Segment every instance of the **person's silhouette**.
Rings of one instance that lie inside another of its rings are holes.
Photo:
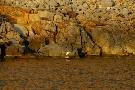
[[[28,53],[29,51],[29,42],[26,37],[25,39],[24,37],[23,41],[24,49],[23,53],[24,55]]]
[[[6,50],[5,52],[6,48],[5,44],[2,44],[0,45],[1,53],[0,57],[1,61],[4,61],[4,58],[6,54]]]
[[[29,47],[29,40],[28,42],[27,37],[23,37],[23,42],[21,43],[25,46],[24,47],[23,55],[25,55],[29,53],[33,54],[33,53],[37,52],[33,50]]]
[[[2,36],[0,36],[0,48],[1,52],[0,57],[0,61],[4,61],[4,59],[6,55],[6,46],[10,46],[12,43],[11,41],[6,42],[2,40]]]

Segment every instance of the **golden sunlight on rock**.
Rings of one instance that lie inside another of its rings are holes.
[[[3,1],[0,1],[0,17],[1,19],[0,32],[4,38],[9,38],[9,42],[12,39],[14,35],[8,33],[15,32],[17,37],[12,45],[23,46],[22,43],[26,38],[29,44],[28,47],[30,51],[34,51],[34,54],[38,55],[49,56],[49,55],[53,56],[64,56],[66,52],[70,51],[74,56],[78,56],[78,49],[81,48],[83,53],[87,55],[99,55],[104,54],[127,55],[134,55],[135,48],[134,47],[134,33],[135,27],[134,29],[135,15],[135,5],[133,0],[100,0],[102,1],[94,0],[85,0],[63,1],[59,0],[55,1],[49,0],[26,0],[22,1],[16,0],[10,0],[12,1],[7,0]],[[18,53],[22,48],[18,47],[19,48]],[[7,31],[8,27],[12,28]],[[58,53],[59,50],[59,55]]]

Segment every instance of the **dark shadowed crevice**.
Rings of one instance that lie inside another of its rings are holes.
[[[91,32],[89,32],[89,33],[85,31],[86,33],[94,44],[95,47],[95,45],[98,46],[100,49],[100,57],[103,53],[102,52],[102,48],[95,42],[91,34]]]

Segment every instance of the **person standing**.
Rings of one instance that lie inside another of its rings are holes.
[[[29,47],[29,42],[27,37],[25,36],[21,36],[21,37],[23,41],[19,43],[22,45],[23,49],[23,53],[21,54],[25,55],[31,53],[29,54],[33,54],[37,52],[33,50]]]
[[[0,48],[1,52],[0,57],[0,61],[3,61],[6,54],[5,51],[5,47],[6,49],[5,44],[3,40],[1,35],[0,37]]]
[[[5,44],[0,44],[1,53],[0,57],[1,61],[4,61],[4,59],[6,55],[6,48]]]
[[[29,51],[29,42],[26,37],[24,37],[23,42],[22,42],[24,46],[23,56],[24,55],[26,55]]]
[[[6,47],[11,45],[12,42],[10,41],[4,41],[2,38],[4,37],[0,36],[0,51],[1,49],[0,60],[1,62],[5,60],[6,52]]]

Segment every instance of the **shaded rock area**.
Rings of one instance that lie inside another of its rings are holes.
[[[15,30],[14,32],[14,29],[12,25],[12,23],[11,25],[8,21],[7,23],[7,18],[6,18],[3,16],[1,16],[0,19],[0,35],[2,36],[2,40],[5,42],[11,41],[12,43],[12,45],[8,46],[6,50],[6,53],[9,55],[17,55],[21,54],[22,51],[21,46],[19,43],[21,40],[21,39],[19,35]]]
[[[22,36],[27,38],[29,42],[29,48],[37,53],[34,54],[41,56],[65,56],[67,52],[70,52],[69,56],[77,56],[78,54],[77,48],[82,48],[82,52],[87,53],[87,55],[96,55],[107,54],[126,55],[135,54],[134,40],[135,34],[134,36],[135,26],[135,4],[134,0],[99,0],[55,0],[14,0],[8,1],[10,0],[0,0],[0,14],[5,16],[9,20],[5,22],[1,22],[5,25],[12,27],[12,30],[8,31],[9,32],[13,31],[18,34],[16,40],[14,41],[22,41]],[[6,37],[15,37],[15,35],[8,36],[8,33]],[[22,46],[21,43],[17,43],[16,45]],[[7,23],[10,24],[11,25],[7,25]]]

